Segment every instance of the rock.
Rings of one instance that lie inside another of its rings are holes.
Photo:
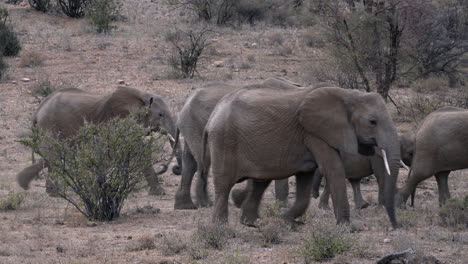
[[[214,67],[223,67],[224,66],[224,62],[222,61],[214,61],[213,64]]]
[[[28,78],[22,78],[21,81],[25,82],[29,82],[31,80]]]
[[[393,253],[385,256],[376,262],[378,264],[433,264],[441,264],[441,262],[433,256],[421,256],[414,251],[414,250],[410,248],[406,250],[405,251]]]
[[[391,239],[387,238],[386,238],[382,241],[385,243],[390,243],[391,241]]]
[[[124,85],[125,83],[125,81],[123,80],[117,80],[117,83],[120,85]]]
[[[89,227],[93,227],[97,226],[97,223],[95,222],[88,221],[90,222],[87,222],[86,226]]]
[[[24,7],[28,5],[28,3],[26,2],[21,2],[19,5],[19,6]]]
[[[17,84],[17,81],[12,81],[12,84]]]
[[[252,47],[254,48],[257,47],[258,44],[256,43],[252,43],[251,46]]]

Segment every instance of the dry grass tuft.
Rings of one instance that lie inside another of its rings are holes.
[[[6,197],[0,198],[0,211],[6,211],[15,210],[19,208],[23,202],[26,196],[26,192],[20,192],[10,191]]]
[[[458,228],[462,229],[468,227],[468,194],[463,200],[458,198],[453,198],[447,201],[447,202],[444,206],[440,208],[439,213],[440,218],[442,226]]]
[[[187,246],[177,233],[169,233],[171,234],[167,234],[163,235],[162,240],[160,247],[162,251],[165,255],[175,255],[180,253],[185,250]]]
[[[19,67],[35,67],[42,66],[44,62],[44,58],[43,55],[35,51],[27,51],[29,52],[24,52],[21,57],[19,64]]]
[[[267,247],[272,245],[281,243],[281,234],[288,229],[285,222],[281,219],[275,218],[265,218],[267,219],[257,220],[257,224],[259,233],[260,241],[261,239],[262,246]]]
[[[134,251],[151,250],[156,248],[155,237],[152,235],[146,235],[139,237],[137,240],[133,241],[132,242],[128,247],[127,249],[130,251]]]
[[[227,243],[230,238],[236,237],[236,232],[232,229],[225,225],[218,225],[214,224],[208,225],[200,224],[197,229],[196,233],[194,234],[194,238],[207,246],[218,250],[222,250]]]

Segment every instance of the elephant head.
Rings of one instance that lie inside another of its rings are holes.
[[[143,108],[144,110],[140,116],[139,114],[139,120],[143,125],[145,127],[149,128],[153,131],[161,131],[170,135],[170,139],[171,145],[176,153],[178,164],[173,167],[173,173],[180,176],[182,163],[181,162],[181,150],[180,145],[176,145],[175,139],[177,136],[175,120],[164,99],[160,96],[148,93],[135,89],[123,86],[121,86],[108,97],[103,105],[104,108],[99,117],[100,121],[117,116],[124,117],[133,111]]]
[[[415,137],[414,133],[412,132],[405,132],[403,133],[399,133],[400,146],[401,154],[402,161],[408,166],[411,166],[414,153]]]
[[[384,185],[385,206],[391,222],[393,226],[397,226],[394,205],[394,198],[400,163],[400,149],[398,135],[392,120],[386,109],[385,102],[379,94],[373,93],[365,93],[353,90],[349,90],[333,87],[318,88],[308,93],[303,100],[299,110],[299,122],[311,136],[319,139],[324,142],[331,148],[340,153],[344,152],[354,154],[373,155],[376,147],[381,150],[382,168],[386,168],[387,174]]]

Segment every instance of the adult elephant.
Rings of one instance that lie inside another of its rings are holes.
[[[206,207],[212,204],[209,198],[207,190],[207,176],[204,174],[198,175],[198,179],[196,187],[196,197],[197,205],[194,204],[191,197],[191,188],[193,177],[197,170],[197,165],[200,160],[201,145],[203,130],[212,112],[216,105],[222,97],[231,92],[238,90],[242,87],[222,82],[213,82],[202,87],[193,92],[187,100],[179,114],[177,126],[184,138],[184,147],[182,157],[183,168],[181,181],[175,197],[174,209],[196,209],[198,204],[199,207]],[[263,86],[272,87],[279,89],[298,89],[299,85],[288,80],[277,78],[269,78],[262,82]],[[284,203],[287,203],[288,187],[287,179],[275,183],[276,198]]]
[[[423,121],[415,134],[407,133],[402,135],[401,145],[403,161],[412,167],[407,180],[405,184],[398,193],[396,197],[397,205],[400,206],[406,204],[408,198],[415,190],[417,185],[422,181],[434,175],[437,182],[439,193],[439,205],[443,205],[450,197],[448,185],[448,175],[453,171],[468,168],[468,126],[468,110],[462,108],[452,107],[444,107],[429,114]]]
[[[299,199],[303,197],[309,197],[312,186],[313,173],[317,163],[321,173],[326,177],[330,185],[337,223],[345,223],[350,221],[349,204],[347,199],[344,166],[340,156],[344,153],[374,155],[374,147],[382,148],[383,160],[388,160],[386,167],[388,172],[385,178],[385,204],[392,226],[397,227],[394,206],[394,194],[399,168],[400,152],[397,132],[381,96],[374,93],[366,93],[334,87],[312,88],[272,92],[267,89],[241,89],[226,96],[217,104],[205,128],[203,136],[203,158],[201,170],[207,172],[210,167],[215,189],[215,201],[213,215],[213,222],[227,222],[229,193],[234,184],[247,179],[253,179],[253,187],[242,204],[241,223],[252,225],[258,217],[258,202],[271,181],[296,175],[297,187],[296,203],[282,216],[288,219],[294,219],[302,215],[307,208],[309,199]]]
[[[116,89],[113,93],[106,95],[98,95],[86,92],[82,90],[74,88],[58,90],[50,95],[41,104],[33,116],[33,126],[46,130],[65,138],[75,135],[85,121],[96,123],[104,122],[116,117],[123,118],[127,116],[133,111],[142,108],[148,108],[142,122],[144,126],[156,130],[162,128],[174,137],[176,133],[175,123],[172,115],[167,105],[161,96],[148,93],[132,88],[121,86]],[[17,176],[17,182],[23,189],[28,189],[30,183],[47,164],[42,158],[39,161],[21,171]],[[163,194],[164,190],[161,186],[153,167],[145,168],[145,176],[150,188],[149,194]],[[52,194],[57,191],[55,185],[51,181],[47,180],[46,185],[47,192]],[[173,173],[180,174],[181,167],[180,158],[177,158],[178,164],[173,167]],[[171,139],[171,145],[174,147],[175,142]]]

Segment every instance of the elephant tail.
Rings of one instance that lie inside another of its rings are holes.
[[[199,179],[206,185],[207,182],[208,172],[211,162],[211,158],[209,154],[208,145],[208,133],[209,132],[205,131],[203,133],[202,140],[201,157],[199,167]]]
[[[414,207],[414,203],[416,190],[416,186],[412,191],[410,197],[411,201],[410,199],[410,206],[413,207]],[[410,169],[408,174],[408,178],[409,180],[412,170],[413,169]]]

